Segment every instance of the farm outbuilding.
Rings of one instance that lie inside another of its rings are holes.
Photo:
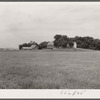
[[[54,47],[54,43],[53,42],[49,42],[47,45],[47,49],[53,49]]]
[[[32,47],[22,47],[22,50],[30,50],[37,49],[37,46],[35,45],[30,46]]]

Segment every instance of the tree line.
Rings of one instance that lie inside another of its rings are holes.
[[[85,36],[86,37],[77,36],[73,37],[75,38],[69,37],[67,35],[63,35],[57,34],[54,36],[54,41],[53,42],[55,47],[57,48],[61,47],[62,48],[73,47],[74,44],[72,43],[75,42],[77,43],[77,47],[79,48],[90,49],[96,50],[100,50],[100,39],[94,39],[93,37]],[[39,44],[34,41],[30,41],[29,43],[24,43],[20,45],[19,44],[19,49],[22,49],[22,47],[29,47],[33,45],[36,45],[38,48],[39,49],[47,48],[48,41],[44,41]]]

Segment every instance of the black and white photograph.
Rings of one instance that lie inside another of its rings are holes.
[[[0,90],[9,89],[29,89],[34,90],[39,89],[58,89],[56,90],[63,89],[100,89],[100,2],[96,3],[88,2],[90,3],[84,2],[29,2],[0,2]]]

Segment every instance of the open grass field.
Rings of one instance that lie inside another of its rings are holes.
[[[100,89],[100,51],[95,51],[89,50],[91,51],[85,50],[78,50],[77,52],[72,50],[73,51],[54,51],[50,50],[30,51],[26,50],[28,51],[0,51],[0,88],[3,89]]]

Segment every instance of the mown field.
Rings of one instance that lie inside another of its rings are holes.
[[[85,50],[73,51],[75,50],[62,51],[42,50],[38,51],[0,51],[0,88],[3,89],[100,89],[100,51],[94,51],[90,50],[90,51]]]

